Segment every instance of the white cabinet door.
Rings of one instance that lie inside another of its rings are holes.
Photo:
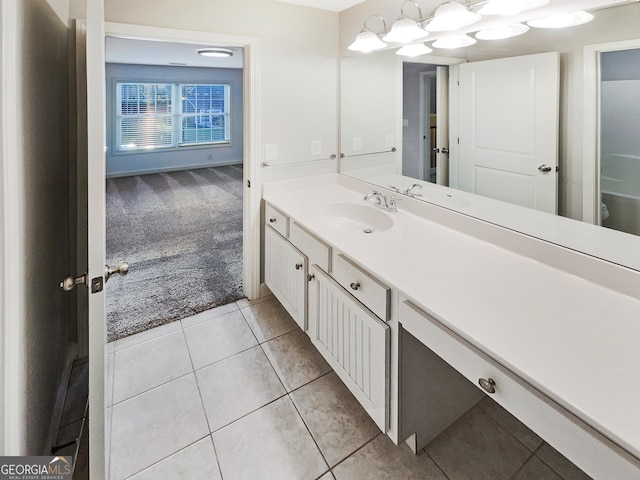
[[[463,64],[459,68],[459,144],[458,189],[551,213],[557,213],[557,173],[559,101],[559,55],[555,52]]]
[[[265,283],[296,322],[302,329],[306,331],[306,294],[307,258],[277,232],[267,225],[265,231]]]
[[[310,270],[312,276],[309,281],[309,336],[314,344],[382,431],[386,433],[388,429],[389,411],[389,326],[374,315],[357,301],[329,276],[314,265]]]

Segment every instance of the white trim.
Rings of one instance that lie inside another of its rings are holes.
[[[583,57],[584,78],[583,95],[583,215],[582,221],[595,224],[601,224],[600,194],[600,120],[599,116],[600,108],[600,53],[640,48],[640,39],[629,40],[590,45],[584,46]]]
[[[255,37],[233,35],[114,23],[106,22],[104,35],[145,40],[166,41],[181,43],[208,44],[231,47],[243,47],[245,55],[244,76],[244,145],[243,154],[245,194],[243,196],[243,224],[244,232],[243,255],[243,279],[245,295],[251,300],[260,297],[260,212],[261,186],[260,154],[261,135],[260,124],[260,99],[259,95],[260,75],[260,40]],[[246,188],[249,181],[252,188]]]
[[[0,183],[3,192],[0,201],[0,246],[2,250],[0,261],[0,376],[0,424],[1,428],[0,451],[3,455],[24,455],[26,446],[25,412],[26,408],[26,387],[24,339],[25,334],[24,313],[24,286],[20,279],[24,278],[24,260],[23,191],[24,185],[21,168],[22,150],[20,131],[22,107],[19,100],[21,96],[20,75],[21,69],[18,53],[20,47],[18,26],[22,23],[19,21],[20,3],[14,0],[2,0],[0,5],[1,39],[0,120],[1,151],[0,160]]]

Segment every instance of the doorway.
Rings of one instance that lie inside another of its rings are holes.
[[[627,169],[637,167],[640,161],[635,161],[634,157],[638,156],[638,145],[627,141],[629,137],[625,132],[630,125],[620,125],[617,120],[618,115],[612,110],[620,95],[616,91],[618,86],[633,84],[638,77],[634,72],[634,66],[630,65],[631,69],[622,66],[622,77],[601,71],[604,63],[611,62],[616,63],[628,55],[623,52],[633,52],[629,55],[635,56],[640,48],[640,39],[636,39],[584,46],[583,147],[584,166],[583,171],[583,221],[624,231],[633,230],[633,223],[637,230],[639,222],[636,195],[616,194],[614,199],[608,196],[611,190],[619,190],[623,183],[627,184],[625,188],[630,187],[629,182],[615,182],[616,177],[622,176],[614,170]],[[612,206],[622,203],[623,207],[616,214],[617,219],[613,218],[605,197]],[[603,163],[603,155],[617,155],[610,164]],[[619,153],[612,150],[627,149],[632,146],[631,153]],[[617,138],[624,138],[625,146],[615,144]],[[605,96],[605,103],[613,102],[609,105],[601,105],[603,92]],[[625,104],[625,111],[632,102]],[[628,222],[624,217],[631,218]]]
[[[116,265],[123,260],[132,263],[127,278],[108,285],[106,299],[107,340],[113,341],[244,298],[243,278],[243,49],[209,44],[174,43],[107,36],[106,41],[106,202],[107,265]],[[215,48],[226,57],[201,56],[198,52]]]
[[[402,175],[433,183],[436,183],[437,160],[436,149],[438,117],[437,106],[438,95],[436,77],[437,65],[408,62],[404,61],[403,66],[403,111],[402,115],[403,131],[402,160]]]
[[[640,235],[640,142],[637,137],[637,126],[640,122],[640,48],[624,50],[601,52],[600,57],[600,189],[601,210],[600,217],[602,226],[635,235]]]

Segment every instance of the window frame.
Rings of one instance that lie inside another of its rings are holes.
[[[232,82],[224,81],[219,82],[203,81],[176,81],[160,80],[116,78],[113,82],[113,132],[112,136],[113,148],[111,155],[133,155],[183,150],[228,147],[232,147]],[[121,88],[122,84],[137,85],[171,85],[171,101],[172,111],[171,115],[172,137],[171,145],[148,148],[143,147],[127,149],[122,147],[122,122],[123,116],[121,111],[122,101]],[[224,116],[225,132],[225,139],[219,141],[183,142],[183,134],[182,123],[184,115],[182,111],[182,86],[224,86],[224,111],[219,114]]]

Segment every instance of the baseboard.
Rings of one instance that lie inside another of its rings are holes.
[[[107,173],[105,178],[115,178],[160,173],[164,173],[188,170],[201,169],[237,165],[243,165],[243,160],[233,161],[206,164],[184,165],[154,169],[133,171],[127,172]]]

